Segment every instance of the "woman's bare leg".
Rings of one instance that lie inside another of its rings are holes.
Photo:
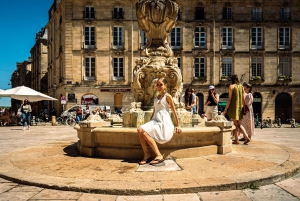
[[[248,143],[249,141],[250,143],[250,138],[249,138],[247,133],[244,127],[240,124],[240,120],[236,120],[237,124],[237,129],[238,129],[240,133],[242,133],[245,139],[245,143],[244,144]],[[238,135],[235,136],[237,137],[236,140],[238,140]]]
[[[144,138],[150,146],[154,152],[156,156],[155,158],[162,159],[162,156],[154,139],[149,136],[145,131],[143,134],[143,136]]]
[[[144,156],[143,160],[145,160],[145,161],[152,156],[151,155],[151,154],[148,148],[147,142],[144,138],[143,136],[144,134],[143,135],[144,131],[140,128],[138,128],[138,136],[143,150]]]

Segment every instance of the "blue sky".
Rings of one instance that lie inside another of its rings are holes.
[[[0,89],[8,89],[12,86],[7,84],[9,84],[12,72],[16,69],[16,63],[26,61],[30,56],[30,49],[34,46],[35,42],[35,37],[36,33],[40,31],[43,26],[44,28],[48,21],[48,11],[55,0],[0,0],[0,28],[1,26],[0,36]],[[10,106],[10,98],[0,98],[0,106]]]

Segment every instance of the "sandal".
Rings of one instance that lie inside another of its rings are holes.
[[[248,144],[251,140],[250,139],[246,139],[244,143],[244,145],[248,145]]]
[[[237,141],[233,141],[232,144],[239,144],[239,142]]]
[[[151,157],[147,158],[149,159],[144,159],[141,161],[137,163],[140,165],[144,165],[150,162],[151,161]]]
[[[164,158],[158,159],[160,158],[157,158],[153,160],[150,162],[150,165],[154,165],[162,163],[164,160]]]

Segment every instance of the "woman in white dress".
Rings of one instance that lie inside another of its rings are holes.
[[[158,164],[164,161],[163,157],[158,148],[156,142],[162,144],[170,141],[173,135],[174,127],[169,112],[170,107],[173,113],[177,126],[174,131],[179,134],[181,130],[179,122],[172,97],[170,94],[166,93],[167,82],[165,78],[160,78],[157,82],[157,88],[159,95],[155,98],[154,103],[154,107],[151,119],[150,121],[142,125],[137,129],[140,142],[143,150],[144,156],[143,160],[138,163],[141,165],[143,165],[150,162],[150,163],[152,165]],[[149,144],[156,156],[151,162],[151,154],[148,148]]]

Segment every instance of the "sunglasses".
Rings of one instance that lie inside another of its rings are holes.
[[[162,84],[161,84],[157,83],[158,84],[156,85],[160,87],[164,85]]]

